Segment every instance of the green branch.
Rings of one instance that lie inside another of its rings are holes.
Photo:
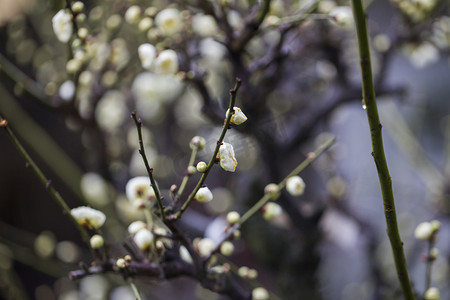
[[[359,48],[360,62],[362,77],[363,100],[366,106],[366,111],[371,134],[372,146],[372,154],[376,167],[381,188],[388,236],[391,244],[397,273],[405,299],[410,300],[415,299],[408,273],[403,247],[403,243],[400,236],[398,227],[391,179],[388,168],[384,151],[382,136],[382,126],[380,122],[377,107],[371,67],[369,41],[365,13],[361,0],[352,0],[353,12],[357,34]]]
[[[89,236],[87,232],[83,226],[77,222],[77,220],[72,216],[71,211],[69,207],[61,196],[52,185],[52,181],[46,177],[22,145],[13,132],[9,127],[7,120],[0,116],[0,127],[3,127],[15,146],[26,161],[28,166],[32,169],[35,174],[40,180],[55,201],[68,216],[76,226],[80,232],[82,237],[89,247]]]

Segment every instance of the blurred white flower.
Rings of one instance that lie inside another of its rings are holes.
[[[234,172],[238,163],[235,157],[235,155],[234,150],[232,145],[224,142],[220,147],[219,150],[220,166],[225,170],[230,172]]]
[[[140,45],[138,48],[138,54],[143,68],[149,70],[152,66],[156,56],[156,50],[154,46],[148,43],[147,43]]]
[[[110,62],[118,69],[116,70],[121,70],[128,62],[130,58],[130,55],[127,47],[127,43],[124,39],[120,38],[116,38],[118,39],[114,39],[111,43],[111,52],[109,58]]]
[[[163,50],[157,57],[155,61],[155,65],[154,69],[155,73],[160,74],[174,74],[179,71],[178,70],[178,58],[177,54],[174,50],[168,49],[167,50]]]
[[[245,122],[247,119],[246,115],[245,115],[239,107],[236,106],[232,109],[234,110],[234,114],[232,114],[231,118],[231,122],[234,124],[239,125]],[[229,112],[229,108],[226,113],[226,117],[228,117]]]
[[[415,238],[419,240],[426,240],[430,239],[433,233],[433,228],[430,222],[421,222],[416,228],[414,234]]]
[[[136,299],[135,295],[132,290],[129,286],[122,286],[115,288],[111,291],[109,300],[134,300]]]
[[[143,228],[136,233],[133,239],[136,244],[139,248],[140,249],[144,251],[149,249],[153,242],[154,238],[154,236],[148,229],[144,228]]]
[[[265,288],[261,287],[258,287],[252,290],[252,300],[268,300],[270,297],[268,292]]]
[[[199,202],[204,203],[211,201],[213,199],[213,195],[211,191],[210,191],[208,187],[201,187],[197,192],[194,197],[195,200]]]
[[[427,289],[424,295],[424,299],[427,300],[440,300],[440,290],[435,287],[429,287],[431,288]]]
[[[141,13],[141,10],[139,6],[135,5],[134,5],[130,7],[129,7],[125,13],[125,17],[124,15],[126,21],[131,24],[135,24],[139,21]]]
[[[194,262],[193,261],[191,256],[185,246],[180,246],[179,250],[179,254],[181,258],[182,259],[187,262],[190,263]]]
[[[147,227],[146,223],[145,223],[141,221],[133,221],[128,227],[128,232],[132,235],[134,235],[140,230]]]
[[[176,76],[170,75],[160,75],[147,72],[138,74],[132,83],[132,92],[137,102],[138,110],[143,114],[149,114],[153,116],[155,108],[151,109],[153,105],[157,106],[161,102],[167,102],[174,99],[182,90],[183,84]],[[150,108],[150,111],[139,109],[140,104],[144,108]]]
[[[128,110],[125,103],[125,98],[122,92],[115,90],[110,90],[104,94],[98,103],[95,110],[95,117],[98,124],[103,130],[110,132],[116,131],[122,124],[128,115]]]
[[[109,283],[105,277],[101,275],[92,275],[82,279],[80,283],[81,299],[106,299],[109,288]]]
[[[233,254],[234,250],[234,246],[232,242],[228,241],[226,241],[222,243],[220,247],[220,253],[225,256],[229,256]]]
[[[78,223],[86,227],[91,228],[97,229],[101,227],[104,223],[106,219],[106,217],[104,213],[98,210],[85,206],[75,208],[71,209],[71,215],[76,219]]]
[[[197,247],[199,254],[201,257],[205,257],[211,254],[211,252],[215,249],[216,245],[216,243],[211,239],[207,238],[203,238],[198,242]]]
[[[299,196],[303,194],[304,193],[305,185],[305,184],[302,178],[298,176],[292,176],[287,179],[286,185],[286,189],[291,195],[295,196]]]
[[[340,26],[347,29],[353,27],[354,23],[353,15],[351,7],[347,6],[337,6],[339,7],[334,7],[330,12],[329,14],[333,21],[334,21]]]
[[[82,177],[80,182],[81,190],[84,196],[89,203],[95,206],[101,206],[106,204],[109,202],[108,193],[108,186],[105,180],[97,173],[89,172],[90,173],[85,173]]]
[[[65,10],[61,9],[52,19],[52,23],[54,32],[58,40],[64,43],[67,43],[70,39],[72,35],[73,31],[72,17],[71,14],[67,13]]]
[[[72,100],[73,97],[75,93],[75,86],[73,82],[74,81],[68,80],[61,84],[61,85],[59,89],[59,95],[63,100],[68,101]]]
[[[439,60],[439,51],[430,43],[426,42],[419,45],[408,44],[403,47],[403,51],[405,52],[413,66],[420,69],[425,67]]]
[[[139,176],[131,179],[127,182],[126,187],[126,193],[127,197],[132,203],[136,201],[145,203],[148,201],[155,201],[155,196],[153,188],[151,186],[149,177],[145,176]]]
[[[214,18],[210,15],[205,15],[200,13],[193,16],[192,21],[192,28],[194,32],[198,35],[202,37],[207,37],[212,36],[217,33],[218,26]]]
[[[161,11],[156,15],[155,22],[157,26],[161,31],[163,35],[167,36],[175,34],[181,31],[183,26],[181,14],[177,9],[173,8],[168,8]]]

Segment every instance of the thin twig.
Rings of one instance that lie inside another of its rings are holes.
[[[131,115],[136,125],[137,130],[138,134],[139,142],[140,147],[139,152],[142,157],[148,174],[151,182],[151,187],[152,187],[155,194],[155,196],[160,211],[161,217],[164,222],[165,218],[165,214],[160,192],[153,175],[153,168],[150,167],[145,151],[144,144],[143,146],[142,129],[142,121],[140,118],[138,119],[135,112],[134,111]]]
[[[9,128],[7,120],[0,115],[0,127],[3,127],[10,138],[20,153],[24,158],[35,174],[55,201],[69,217],[79,230],[82,237],[85,242],[89,247],[89,236],[85,228],[80,224],[77,221],[72,215],[69,207],[65,201],[52,185],[52,181],[46,177],[28,153],[17,138],[12,130]]]
[[[369,40],[368,35],[365,12],[361,0],[352,0],[353,13],[357,32],[362,80],[363,99],[366,106],[366,111],[371,134],[372,146],[372,154],[376,167],[380,183],[383,201],[385,217],[387,226],[387,232],[391,245],[398,277],[405,299],[410,300],[415,299],[414,293],[410,281],[403,249],[403,243],[400,236],[398,227],[391,179],[388,168],[384,151],[382,135],[382,126],[380,122],[377,107],[374,87],[371,68]]]

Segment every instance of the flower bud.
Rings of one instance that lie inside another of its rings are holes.
[[[424,297],[424,299],[427,300],[440,300],[440,294],[439,289],[438,289],[435,287],[431,287],[425,292]]]
[[[240,214],[239,213],[235,211],[232,211],[228,213],[226,217],[227,220],[230,225],[233,225],[239,222],[240,218]]]
[[[429,223],[431,224],[432,232],[435,233],[439,231],[441,225],[439,221],[437,220],[433,220]]]
[[[272,200],[276,200],[278,197],[280,193],[279,192],[278,185],[274,183],[271,183],[267,185],[266,186],[264,189],[264,193],[269,194],[271,194],[271,198]]]
[[[263,287],[259,287],[252,290],[252,300],[267,300],[269,299],[269,295],[268,291],[264,288]]]
[[[147,227],[147,226],[144,222],[140,221],[133,221],[128,227],[128,232],[132,235],[134,235],[140,230]]]
[[[298,176],[292,176],[287,179],[286,185],[286,189],[291,195],[295,196],[299,196],[303,194],[304,193],[305,185],[305,184],[302,178]]]
[[[83,39],[87,39],[85,38],[87,37],[89,33],[87,28],[83,27],[82,27],[78,29],[77,33],[79,37],[79,38]]]
[[[139,23],[138,27],[140,31],[144,32],[150,29],[153,24],[153,22],[151,18],[147,17],[145,18],[143,18]]]
[[[141,9],[136,5],[132,5],[134,6],[129,7],[126,12],[125,15],[125,20],[130,24],[135,24],[139,21],[141,13]]]
[[[273,202],[268,202],[270,203],[265,204],[263,208],[263,216],[267,221],[271,221],[273,220],[282,213],[282,209],[281,206]]]
[[[126,266],[126,262],[124,258],[119,258],[118,260],[117,258],[116,265],[117,267],[121,269],[125,268]]]
[[[101,248],[104,244],[104,240],[102,236],[97,234],[95,235],[93,235],[90,239],[90,244],[91,248],[96,249],[97,249]]]
[[[196,174],[197,170],[197,168],[193,166],[188,166],[187,170],[187,174],[190,176]]]
[[[203,161],[199,161],[201,162],[197,163],[196,168],[198,172],[203,173],[207,170],[207,164]]]
[[[148,69],[150,69],[152,66],[156,56],[156,48],[152,45],[148,43],[147,43],[140,45],[138,48],[138,55],[140,59],[143,68]]]
[[[202,203],[208,202],[212,200],[213,199],[213,195],[211,191],[210,191],[208,187],[203,187],[199,189],[194,197],[195,200]]]
[[[336,22],[336,24],[342,27],[347,29],[352,27],[354,23],[352,10],[351,7],[347,6],[339,6],[332,9],[329,14],[332,19]]]
[[[202,238],[197,244],[198,251],[201,257],[205,257],[211,254],[211,252],[215,249],[216,245],[216,243],[212,240],[208,238]]]
[[[432,260],[436,260],[439,255],[439,249],[435,247],[431,248],[433,249],[430,249],[429,255],[429,259]]]
[[[139,248],[140,249],[144,251],[149,249],[153,242],[154,238],[153,234],[148,230],[148,229],[144,228],[138,231],[134,237],[134,241]]]
[[[224,241],[220,247],[220,253],[225,256],[230,256],[234,251],[234,244],[229,241]]]
[[[200,151],[204,149],[206,142],[204,138],[199,136],[196,136],[192,138],[189,145],[190,145],[190,147],[193,151],[196,147],[198,151]]]
[[[429,222],[421,222],[416,228],[414,234],[415,238],[419,240],[426,240],[430,239],[433,233],[433,229],[431,223]]]
[[[77,1],[73,3],[71,7],[72,11],[77,14],[82,12],[84,8],[84,3],[80,1]]]
[[[186,262],[191,263],[193,262],[192,257],[190,255],[188,250],[184,246],[180,246],[179,251],[180,258]]]

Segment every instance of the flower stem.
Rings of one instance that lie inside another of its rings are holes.
[[[139,291],[134,283],[135,282],[130,282],[130,285],[135,296],[137,300],[142,300],[142,298]]]
[[[371,134],[372,148],[372,154],[376,167],[381,188],[388,236],[391,244],[397,273],[404,296],[408,300],[415,299],[408,272],[403,247],[403,243],[400,236],[398,227],[391,179],[388,168],[384,151],[382,136],[382,126],[379,119],[371,68],[370,52],[365,12],[361,0],[352,0],[352,4],[359,48],[360,63],[362,79],[363,100],[366,107],[366,111]]]
[[[180,218],[181,216],[188,207],[194,198],[194,197],[197,192],[203,185],[209,173],[216,161],[216,157],[218,153],[220,147],[222,143],[231,121],[232,113],[229,113],[224,123],[221,134],[218,140],[213,154],[208,164],[206,171],[203,173],[196,186],[189,196],[180,209],[177,213],[173,215],[173,218],[176,219]],[[237,92],[241,84],[241,80],[237,77],[234,88],[230,91],[229,112],[233,111],[233,108],[235,103]]]
[[[83,239],[89,247],[89,235],[86,230],[82,225],[78,223],[76,219],[72,216],[70,208],[60,194],[56,190],[53,186],[51,180],[47,178],[31,157],[22,145],[15,135],[13,131],[9,128],[7,120],[0,116],[0,127],[3,127],[15,146],[26,161],[28,166],[32,169],[35,174],[40,180],[55,201],[60,207],[63,211],[72,221],[78,229]]]
[[[139,153],[140,153],[142,157],[148,174],[151,182],[151,187],[152,187],[156,197],[158,206],[160,211],[161,217],[164,222],[165,219],[165,214],[164,209],[162,204],[162,200],[160,192],[153,175],[153,168],[150,167],[149,164],[145,151],[144,144],[143,146],[142,129],[142,121],[140,118],[138,119],[135,112],[134,111],[131,115],[135,123],[137,129],[139,141],[140,148]]]
[[[181,183],[175,198],[175,205],[177,204],[185,189],[188,181],[191,176],[191,175],[186,173],[186,174],[183,178],[182,183]],[[198,152],[198,147],[194,147],[194,148],[192,151],[190,159],[188,165],[188,167],[193,165],[195,161],[196,156]]]

